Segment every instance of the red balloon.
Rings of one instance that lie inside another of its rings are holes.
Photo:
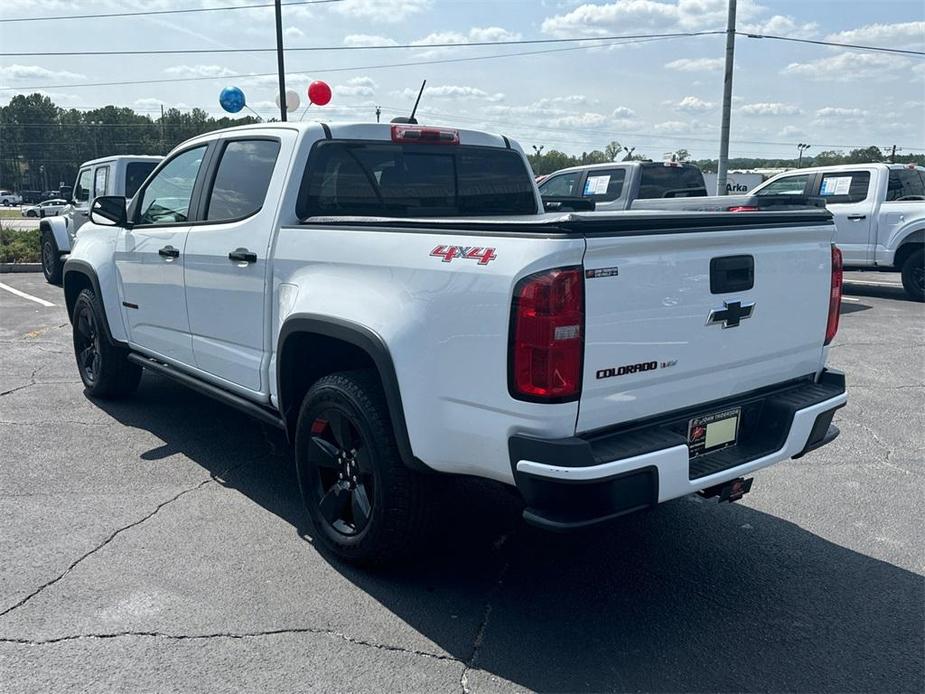
[[[307,91],[308,97],[311,103],[321,106],[328,104],[332,97],[332,91],[329,85],[322,81],[313,81],[309,86]]]

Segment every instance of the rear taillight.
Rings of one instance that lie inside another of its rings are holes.
[[[843,264],[841,251],[833,244],[831,248],[831,273],[830,298],[825,340],[823,345],[828,345],[834,338],[838,330],[843,278]]]
[[[391,125],[391,138],[393,142],[406,143],[459,145],[459,132],[454,129],[416,126],[417,125]]]
[[[746,212],[759,211],[760,208],[756,206],[746,205],[742,205],[738,206],[732,206],[727,208],[727,211],[732,212]]]
[[[584,342],[584,291],[581,267],[567,267],[536,273],[521,280],[515,287],[511,320],[509,382],[511,396],[520,399],[545,402],[561,402],[575,399],[580,395],[582,362]]]

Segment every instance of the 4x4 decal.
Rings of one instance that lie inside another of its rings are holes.
[[[441,257],[443,262],[448,263],[457,258],[473,260],[477,260],[479,265],[486,265],[491,261],[497,258],[495,252],[495,248],[438,245],[429,255],[433,257]]]

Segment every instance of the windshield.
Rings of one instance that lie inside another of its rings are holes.
[[[385,142],[346,142],[330,141],[317,144],[309,159],[299,196],[298,213],[300,217],[332,215],[384,216],[389,217],[503,215],[536,214],[537,207],[532,176],[519,153],[514,150],[496,148],[435,145],[413,145]]]

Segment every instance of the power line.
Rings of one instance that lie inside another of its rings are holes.
[[[410,49],[461,48],[494,46],[535,45],[626,40],[635,39],[680,38],[714,35],[726,33],[722,31],[704,31],[700,32],[682,32],[655,34],[615,35],[607,36],[546,39],[527,39],[455,43],[449,42],[422,44],[403,44],[360,46],[331,46],[287,47],[286,52],[317,52]],[[250,53],[268,53],[275,52],[277,48],[205,48],[199,49],[127,50],[54,51],[50,52],[12,52],[0,53],[0,57],[49,57],[72,56],[163,55]]]
[[[764,34],[759,34],[744,32],[736,32],[737,35],[755,39],[768,39],[799,43],[854,49],[859,50],[896,54],[919,56],[925,56],[925,51],[921,51],[906,49],[899,49],[857,44],[852,44],[799,38]]]
[[[146,16],[193,13],[274,7],[275,3],[269,3],[225,6],[215,7],[187,8],[174,10],[161,10],[75,15],[64,15],[45,17],[21,17],[0,19],[0,23],[36,22],[62,20],[109,18]],[[283,4],[283,7],[338,3],[344,0],[299,0]]]
[[[294,75],[308,75],[384,69],[488,60],[557,53],[580,50],[611,45],[623,45],[687,37],[686,35],[677,37],[651,38],[619,42],[609,41],[599,45],[586,45],[564,48],[517,52],[459,58],[453,58],[386,64],[379,64],[351,67],[329,68],[288,72]],[[23,92],[31,90],[62,89],[108,86],[124,86],[237,79],[250,79],[262,77],[276,77],[278,72],[245,74],[240,72],[226,75],[109,82],[56,84],[19,87],[0,87],[0,91],[8,91]]]

